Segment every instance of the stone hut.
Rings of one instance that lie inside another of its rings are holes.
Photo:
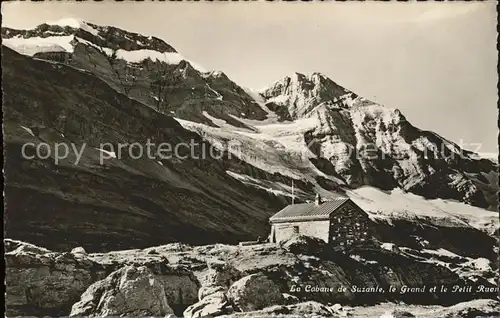
[[[271,227],[270,242],[277,243],[284,241],[296,235],[304,235],[319,238],[330,244],[334,247],[342,249],[355,245],[366,245],[373,242],[373,237],[368,214],[347,197],[338,197],[327,201],[323,201],[318,193],[316,197],[315,202],[289,205],[274,215],[270,219]]]

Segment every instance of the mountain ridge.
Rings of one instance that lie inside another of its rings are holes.
[[[224,173],[228,158],[219,161],[209,158],[198,160],[187,158],[183,160],[142,159],[136,160],[127,155],[121,158],[111,158],[100,164],[100,146],[104,141],[116,144],[123,142],[144,142],[147,137],[174,145],[180,142],[203,142],[199,136],[184,129],[172,118],[117,92],[93,75],[67,66],[26,57],[4,47],[2,55],[4,86],[4,124],[6,187],[6,232],[9,236],[29,241],[42,239],[47,246],[56,249],[64,249],[77,243],[90,250],[106,250],[136,246],[148,246],[162,242],[181,240],[195,243],[224,241],[235,242],[266,233],[267,213],[283,206],[284,201],[235,181]],[[80,146],[86,144],[82,158],[77,165],[73,154],[55,165],[54,152],[57,142]],[[37,145],[44,143],[50,146],[52,155],[44,159],[36,157],[30,161],[22,156],[21,147],[27,143],[34,144],[26,150],[29,156],[33,156]],[[246,221],[224,223],[226,219]],[[244,198],[247,203],[243,205],[238,202]]]
[[[229,159],[209,161],[209,166],[218,167],[210,178],[205,172],[191,176],[189,188],[203,184],[204,191],[212,185],[224,193],[224,199],[213,191],[200,201],[212,206],[215,197],[217,208],[224,215],[230,213],[243,192],[250,190],[255,207],[245,204],[243,218],[249,223],[236,230],[227,225],[217,234],[194,230],[208,237],[233,241],[235,237],[242,238],[265,234],[267,230],[267,217],[291,201],[293,180],[295,202],[310,200],[317,191],[327,198],[333,195],[346,195],[356,199],[372,218],[386,222],[397,218],[420,220],[441,226],[455,227],[458,220],[466,220],[460,226],[491,233],[499,226],[494,220],[494,214],[484,209],[496,210],[497,173],[498,165],[488,160],[478,160],[468,151],[432,132],[421,130],[411,124],[399,110],[382,106],[342,87],[323,74],[317,72],[307,75],[296,73],[278,80],[262,91],[256,92],[241,87],[221,71],[203,72],[179,55],[175,57],[162,53],[179,54],[163,40],[146,43],[150,38],[115,28],[88,24],[95,32],[69,26],[40,26],[31,31],[2,28],[2,38],[29,57],[11,68],[10,80],[16,83],[21,66],[36,61],[52,64],[55,70],[67,66],[103,81],[124,98],[133,100],[147,108],[148,112],[172,116],[183,128],[181,135],[194,136],[233,156]],[[63,51],[50,45],[39,48],[38,38],[66,38],[69,33],[84,40],[69,41],[70,49]],[[170,200],[159,202],[149,196],[146,201],[139,199],[141,209],[159,211],[173,204]],[[43,97],[58,100],[56,96],[36,88],[31,97],[43,106]],[[158,163],[145,161],[125,168],[135,170],[158,168]],[[43,125],[60,125],[54,112],[47,109],[50,121]],[[10,86],[11,97],[25,89],[18,83]],[[56,129],[66,136],[72,136],[67,126],[61,125]],[[170,178],[155,172],[151,183]],[[236,194],[219,182],[239,185]],[[381,203],[387,199],[402,203],[392,208]],[[107,141],[109,133],[90,137],[96,141]],[[186,168],[180,168],[175,178],[188,176]],[[156,45],[160,47],[157,53],[141,54]],[[438,200],[448,200],[453,208],[465,211],[454,211]],[[42,77],[32,87],[44,87]],[[139,118],[137,124],[143,125],[151,119]],[[92,91],[85,84],[77,90]],[[91,135],[76,136],[84,142]],[[176,234],[167,240],[186,238]],[[158,244],[158,236],[146,244]],[[236,149],[227,148],[231,142],[236,142]],[[22,126],[32,129],[33,125],[22,122]],[[238,217],[224,220],[230,222],[243,219]],[[108,112],[95,103],[96,110]],[[10,134],[20,134],[17,126]],[[434,212],[436,216],[429,215],[426,209]],[[110,92],[106,98],[116,99]],[[141,132],[154,135],[149,129]],[[172,163],[168,169],[175,168],[177,163]],[[217,227],[222,217],[210,229]],[[111,161],[123,168],[122,163]],[[143,140],[148,136],[138,134]],[[108,38],[109,42],[98,44]]]
[[[232,126],[257,131],[248,120],[263,120],[269,117],[270,112],[279,122],[296,120],[303,117],[318,116],[328,118],[326,125],[320,123],[320,131],[308,133],[306,144],[315,144],[318,138],[321,145],[319,151],[328,153],[331,148],[341,147],[340,153],[331,153],[336,160],[334,166],[326,169],[332,170],[344,180],[348,179],[347,185],[354,187],[371,182],[360,175],[346,175],[345,171],[352,165],[361,167],[361,170],[371,169],[369,163],[350,158],[352,149],[368,145],[392,147],[395,142],[393,133],[387,142],[366,134],[379,134],[388,129],[406,129],[405,135],[396,138],[408,139],[408,134],[415,135],[422,133],[426,136],[422,142],[441,147],[442,157],[448,154],[466,157],[460,164],[470,159],[472,152],[466,151],[435,133],[422,131],[408,123],[405,117],[396,109],[392,110],[368,100],[342,87],[321,72],[316,72],[306,75],[297,72],[276,81],[267,88],[257,92],[265,100],[261,104],[220,71],[204,72],[192,68],[189,63],[181,58],[175,60],[161,60],[152,56],[144,55],[131,61],[129,56],[112,55],[101,48],[96,54],[78,53],[78,47],[87,43],[75,43],[73,56],[67,64],[82,67],[100,77],[125,94],[157,109],[181,119],[217,127],[214,121],[225,122]],[[157,40],[151,37],[146,38],[137,34],[112,27],[105,27],[83,22],[71,20],[62,24],[65,32],[74,32],[81,29],[86,34],[93,34],[95,39],[107,34],[118,35],[124,38],[123,43],[130,43],[130,35],[136,36],[135,42],[141,42],[145,39]],[[448,183],[454,183],[457,178],[468,184],[466,190],[459,190],[463,200],[484,207],[488,205],[478,194],[476,182],[468,175],[459,174],[456,178],[448,178]],[[436,168],[431,164],[431,173],[413,172],[421,175],[412,181],[399,181],[389,180],[399,176],[402,167],[383,159],[379,164],[390,164],[397,170],[392,178],[383,178],[388,184],[385,188],[393,186],[402,186],[409,190],[418,184],[423,177],[428,178]],[[431,149],[415,140],[402,140],[410,148],[397,155],[407,156],[416,155],[427,160],[427,152],[435,153],[435,149]],[[336,128],[333,122],[349,122],[352,128],[350,136],[333,132]],[[16,32],[7,29],[1,33],[11,39],[21,34],[28,35],[31,31]],[[34,29],[39,33],[53,32],[49,27],[62,28],[58,25],[46,27],[46,23]],[[108,72],[103,72],[101,68],[96,66],[103,62],[102,55],[109,60]],[[159,67],[163,75],[157,81],[162,85],[156,85],[148,79],[156,76]],[[147,88],[158,92],[157,96],[144,96]],[[362,106],[371,111],[371,115],[354,110]],[[429,191],[417,185],[419,193],[427,195]],[[169,51],[176,52],[174,48],[158,39]],[[380,153],[392,156],[391,149],[386,149]],[[324,142],[325,138],[341,139],[336,141]],[[95,43],[84,49],[87,51],[95,48]],[[144,74],[132,74],[138,69]],[[378,166],[375,170],[388,169]],[[117,42],[115,37],[105,36],[109,38]],[[137,61],[143,64],[137,68]],[[112,58],[118,62],[109,62]],[[318,149],[311,149],[314,154]],[[128,49],[135,48],[129,44]],[[374,126],[366,128],[366,124]],[[121,63],[124,58],[125,64]]]

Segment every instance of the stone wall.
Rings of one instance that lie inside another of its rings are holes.
[[[367,245],[373,242],[373,235],[372,230],[369,225],[369,217],[363,210],[351,203],[347,203],[336,212],[331,215],[330,232],[329,241],[332,245],[341,249],[356,245]]]
[[[289,222],[273,224],[272,233],[275,233],[276,242],[284,241],[289,239],[294,236],[303,235],[315,237],[323,240],[328,243],[330,221],[326,220],[317,220],[315,221],[301,221]]]

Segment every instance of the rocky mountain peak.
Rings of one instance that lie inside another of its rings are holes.
[[[21,54],[69,65],[78,69],[87,71],[102,79],[115,89],[157,110],[183,119],[206,123],[210,125],[215,125],[205,114],[218,117],[240,126],[245,126],[229,115],[252,119],[264,119],[267,113],[241,88],[220,71],[208,72],[184,57],[164,41],[154,37],[142,35],[111,26],[102,26],[74,19],[66,19],[59,21],[42,24],[31,30],[18,30],[7,28],[2,29],[3,44]]]
[[[341,86],[336,83],[327,76],[321,73],[317,72],[307,75],[297,72],[289,76],[287,76],[273,83],[269,88],[265,89],[261,92],[267,103],[273,104],[274,108],[279,107],[283,107],[287,108],[291,118],[300,118],[305,116],[318,106],[323,105],[331,109],[339,109],[353,106],[355,99],[362,100],[357,95]]]
[[[162,40],[152,36],[146,36],[131,32],[112,26],[103,26],[72,18],[68,18],[52,22],[43,23],[32,29],[15,29],[4,27],[2,29],[2,37],[4,44],[19,52],[19,50],[25,50],[20,52],[27,55],[34,55],[40,52],[72,52],[75,45],[82,42],[95,47],[113,50],[137,51],[138,50],[149,50],[161,53],[177,53],[174,48]]]

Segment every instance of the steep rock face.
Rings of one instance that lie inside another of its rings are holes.
[[[201,285],[198,294],[199,301],[189,307],[184,311],[183,316],[189,318],[204,317],[210,315],[216,316],[233,312],[234,309],[227,295],[228,288],[243,275],[242,273],[226,262],[210,260],[205,264],[209,267],[198,275]]]
[[[319,105],[323,105],[333,108],[343,108],[349,105],[351,100],[357,97],[354,93],[350,92],[343,88],[321,73],[314,73],[309,76],[295,72],[291,77],[285,77],[261,92],[262,96],[266,98],[266,104],[274,104],[279,107],[285,107],[288,111],[292,119],[300,118],[307,114]]]

